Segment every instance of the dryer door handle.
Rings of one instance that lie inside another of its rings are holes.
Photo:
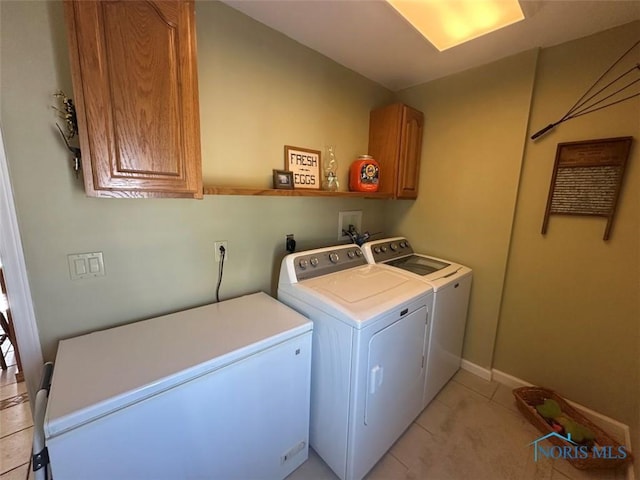
[[[383,383],[384,369],[381,365],[375,365],[370,371],[369,391],[371,395],[375,394],[376,392]]]

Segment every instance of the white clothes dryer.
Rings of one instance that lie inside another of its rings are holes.
[[[310,445],[342,480],[360,480],[369,471],[421,412],[425,379],[426,348],[433,287],[400,270],[368,264],[360,248],[352,244],[289,254],[282,260],[277,299],[313,320],[310,435]]]
[[[427,369],[423,403],[426,407],[460,367],[472,279],[472,270],[465,266],[435,257],[415,253],[408,240],[402,236],[366,242],[362,247],[365,256],[370,263],[387,265],[391,268],[399,269],[421,279],[433,287],[434,292],[427,359]]]

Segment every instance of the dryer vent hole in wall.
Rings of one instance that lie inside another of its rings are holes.
[[[281,457],[281,464],[283,464],[289,460],[298,453],[303,450],[306,444],[306,442],[305,441],[301,441],[284,454]]]

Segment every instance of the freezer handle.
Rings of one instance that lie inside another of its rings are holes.
[[[49,464],[48,452],[45,444],[44,423],[47,404],[53,370],[53,362],[47,362],[44,366],[39,389],[36,395],[34,405],[33,455],[32,463],[34,474],[35,480],[48,480]]]
[[[51,384],[51,380],[53,372],[53,362],[48,362],[44,364],[39,390],[46,389],[48,394]]]

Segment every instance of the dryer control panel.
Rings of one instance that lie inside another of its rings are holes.
[[[316,277],[368,264],[361,249],[355,245],[344,245],[346,246],[330,247],[306,251],[290,254],[282,261],[287,265],[287,270],[294,273],[295,277],[298,281]]]
[[[413,249],[407,239],[402,237],[397,237],[376,241],[367,242],[363,247],[365,250],[365,255],[373,260],[373,263],[379,263],[386,262],[393,259],[410,255],[414,253]]]

